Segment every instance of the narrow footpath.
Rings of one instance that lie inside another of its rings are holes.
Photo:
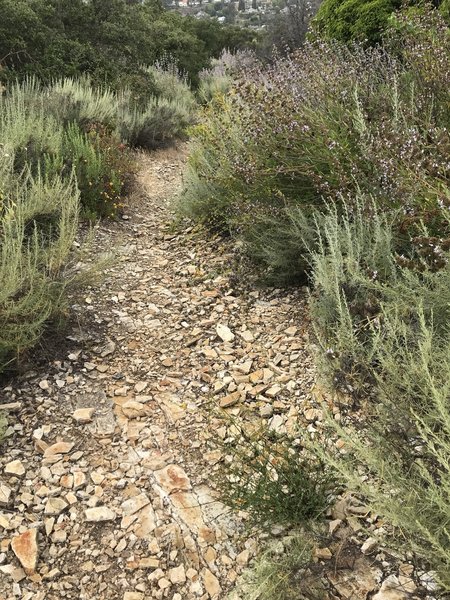
[[[141,156],[137,188],[120,223],[103,222],[96,231],[95,255],[112,249],[114,258],[98,282],[71,300],[70,313],[76,316],[64,343],[53,348],[37,349],[37,366],[12,381],[0,391],[0,401],[9,411],[9,431],[0,451],[0,600],[142,600],[153,599],[197,600],[224,599],[257,550],[257,542],[249,533],[244,515],[233,514],[220,501],[216,488],[222,461],[233,460],[216,440],[233,440],[230,425],[217,409],[223,408],[250,427],[263,421],[280,433],[293,428],[300,415],[310,429],[321,416],[310,395],[315,373],[307,349],[309,344],[302,291],[247,289],[233,277],[233,246],[213,237],[206,239],[191,230],[175,233],[171,228],[171,200],[181,186],[185,152],[184,147]]]

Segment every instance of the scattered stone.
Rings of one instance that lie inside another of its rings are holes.
[[[144,593],[138,592],[125,592],[123,598],[123,600],[144,600]]]
[[[19,583],[26,577],[25,571],[21,568],[18,568],[11,564],[0,566],[0,572],[10,576],[14,582]]]
[[[102,473],[97,471],[93,471],[90,475],[91,479],[92,480],[94,484],[99,485],[104,481],[105,477]]]
[[[0,410],[6,412],[16,412],[20,411],[22,407],[22,403],[20,402],[11,402],[13,403],[8,403],[0,404]]]
[[[312,409],[307,409],[304,413],[304,415],[307,421],[312,422],[317,421],[321,421],[323,418],[323,411],[319,409],[310,408]]]
[[[270,398],[274,398],[278,396],[280,393],[282,389],[281,386],[277,385],[273,385],[275,386],[270,387],[265,393],[266,396]]]
[[[250,553],[248,549],[247,549],[238,554],[236,558],[236,563],[243,567],[247,566],[248,563],[250,558]]]
[[[343,521],[340,519],[335,519],[329,522],[329,531],[331,535],[333,535],[341,525]]]
[[[394,575],[390,575],[382,584],[380,589],[378,593],[373,596],[373,600],[405,600],[408,596],[402,588],[399,579]]]
[[[25,469],[21,461],[19,460],[15,460],[10,462],[5,465],[5,473],[10,475],[14,475],[20,477],[24,475],[25,473]]]
[[[235,337],[235,336],[230,329],[226,326],[222,324],[218,324],[216,327],[216,331],[218,336],[225,342],[230,342],[234,341]]]
[[[368,538],[363,544],[361,548],[362,553],[366,555],[370,554],[377,548],[378,542],[376,539],[372,538]]]
[[[132,419],[144,416],[146,414],[146,410],[145,405],[141,403],[134,400],[130,400],[126,402],[121,406],[123,414],[128,418]]]
[[[173,568],[169,570],[169,578],[172,584],[182,584],[186,582],[186,576],[185,569],[183,565],[180,565],[180,566]]]
[[[55,579],[57,576],[61,574],[61,571],[57,568],[52,568],[48,573],[44,574],[43,579],[50,581]]]
[[[84,472],[80,471],[75,471],[73,474],[73,490],[77,490],[83,487],[86,483],[86,476]]]
[[[95,408],[82,408],[75,410],[72,416],[75,421],[80,424],[87,423],[91,422],[94,414],[95,412]]]
[[[205,568],[202,574],[205,588],[208,593],[213,600],[218,598],[221,591],[221,587],[219,582],[217,578],[210,570]]]
[[[145,558],[141,558],[139,561],[139,568],[144,569],[154,569],[159,568],[160,564],[160,563],[159,559],[151,557],[147,557]]]
[[[420,575],[420,582],[423,587],[429,592],[434,592],[438,589],[437,578],[436,573],[432,571],[428,571]]]
[[[111,339],[103,348],[101,352],[101,357],[105,357],[110,355],[113,354],[116,348],[116,345]]]
[[[248,330],[246,330],[240,333],[240,334],[243,339],[247,342],[250,343],[254,341],[254,335]]]
[[[241,392],[237,391],[236,391],[224,397],[220,400],[219,404],[221,408],[228,408],[234,405],[239,401],[241,396]]]
[[[59,442],[47,447],[44,453],[44,458],[52,457],[58,454],[65,454],[70,453],[74,446],[74,443],[62,442]]]
[[[148,496],[144,493],[139,495],[131,498],[123,502],[121,506],[122,511],[124,515],[132,515],[150,503]]]
[[[154,472],[154,476],[161,487],[168,493],[180,490],[189,490],[191,486],[188,476],[182,468],[174,463],[162,469]]]
[[[372,567],[372,563],[367,560],[363,555],[362,557],[352,561],[349,569],[337,570],[333,568],[327,571],[327,578],[333,586],[339,597],[345,600],[361,599],[371,598],[370,594],[378,587],[378,583],[381,573],[379,569]]]
[[[158,580],[158,585],[162,591],[163,590],[169,588],[171,585],[171,583],[167,578],[163,577],[162,578]]]
[[[44,514],[49,515],[54,515],[56,516],[62,513],[68,506],[67,502],[60,498],[56,497],[51,497],[47,500],[44,511]]]
[[[109,508],[105,506],[101,506],[99,507],[95,507],[86,509],[85,512],[86,521],[91,522],[98,522],[111,521],[115,520],[117,515],[114,511]]]
[[[37,529],[30,529],[13,538],[11,542],[11,547],[14,553],[20,562],[24,570],[27,575],[32,575],[36,570],[38,555]]]
[[[137,393],[141,393],[142,392],[147,388],[148,384],[147,382],[142,381],[135,384],[135,390]]]
[[[327,547],[323,548],[319,548],[315,549],[314,554],[317,559],[322,560],[331,560],[332,556],[333,556],[331,550]]]

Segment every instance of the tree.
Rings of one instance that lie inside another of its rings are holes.
[[[356,40],[365,41],[372,45],[380,42],[383,34],[387,27],[392,14],[402,6],[402,0],[323,0],[314,22],[315,29],[322,35],[345,42]],[[434,5],[439,8],[445,17],[446,11],[450,12],[450,0],[435,0]],[[422,0],[412,0],[411,5],[420,4]]]
[[[223,26],[216,22],[182,17],[179,13],[164,10],[160,0],[0,0],[0,83],[33,74],[45,80],[63,76],[74,76],[87,72],[96,83],[107,83],[117,87],[136,82],[143,88],[152,86],[142,65],[151,64],[169,54],[194,84],[198,82],[198,72],[209,66],[210,58],[219,56],[223,48],[237,49],[252,41],[254,34],[236,27]]]
[[[291,51],[301,46],[304,42],[309,29],[310,21],[317,11],[320,0],[289,0],[281,3],[283,7],[280,13],[273,16],[268,25],[267,34],[264,43],[263,53],[270,53],[274,47],[281,51]]]

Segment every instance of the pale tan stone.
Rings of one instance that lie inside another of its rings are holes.
[[[38,555],[37,529],[30,529],[19,535],[13,538],[11,542],[11,547],[14,553],[20,562],[26,574],[29,575],[33,574],[36,570]]]

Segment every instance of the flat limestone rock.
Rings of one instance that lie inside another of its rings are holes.
[[[221,408],[227,408],[232,406],[236,404],[239,400],[241,396],[241,392],[237,391],[236,391],[224,397],[220,400],[219,404]]]
[[[100,522],[111,521],[115,520],[117,516],[115,512],[111,509],[104,506],[99,507],[89,508],[85,510],[85,516],[87,522],[96,522],[94,523]]]
[[[5,467],[5,473],[10,475],[14,475],[20,477],[24,475],[25,473],[25,469],[21,461],[20,460],[16,460],[8,463]]]
[[[55,497],[56,498],[50,497],[47,501],[46,506],[45,504],[44,514],[48,515],[52,515],[56,516],[63,512],[68,506],[68,505],[63,499]]]
[[[145,493],[142,493],[137,496],[130,498],[122,503],[121,507],[124,515],[132,515],[150,503],[150,499],[148,497]]]
[[[57,454],[65,454],[70,453],[74,446],[74,443],[68,442],[58,442],[46,448],[44,452],[44,458],[52,457]]]
[[[221,591],[221,587],[219,582],[217,578],[209,569],[205,569],[203,573],[203,579],[205,587],[208,593],[212,599],[217,599]]]
[[[80,408],[76,410],[75,410],[72,416],[75,421],[80,424],[87,423],[91,422],[95,411],[95,408]]]
[[[145,405],[141,403],[134,400],[130,400],[126,402],[121,406],[123,412],[126,417],[131,419],[140,417],[146,415],[146,410]]]
[[[9,502],[11,496],[12,490],[10,487],[5,484],[1,483],[0,484],[0,505],[7,505]]]
[[[228,327],[224,325],[219,323],[216,327],[216,331],[218,336],[225,342],[230,342],[234,341],[235,337],[235,336],[232,332]]]
[[[179,465],[172,464],[162,469],[154,472],[154,476],[161,487],[168,493],[178,490],[189,490],[191,487],[190,481],[186,473]]]
[[[11,547],[14,553],[20,562],[26,574],[31,575],[35,572],[37,564],[38,554],[37,529],[30,529],[12,539],[11,543]]]

